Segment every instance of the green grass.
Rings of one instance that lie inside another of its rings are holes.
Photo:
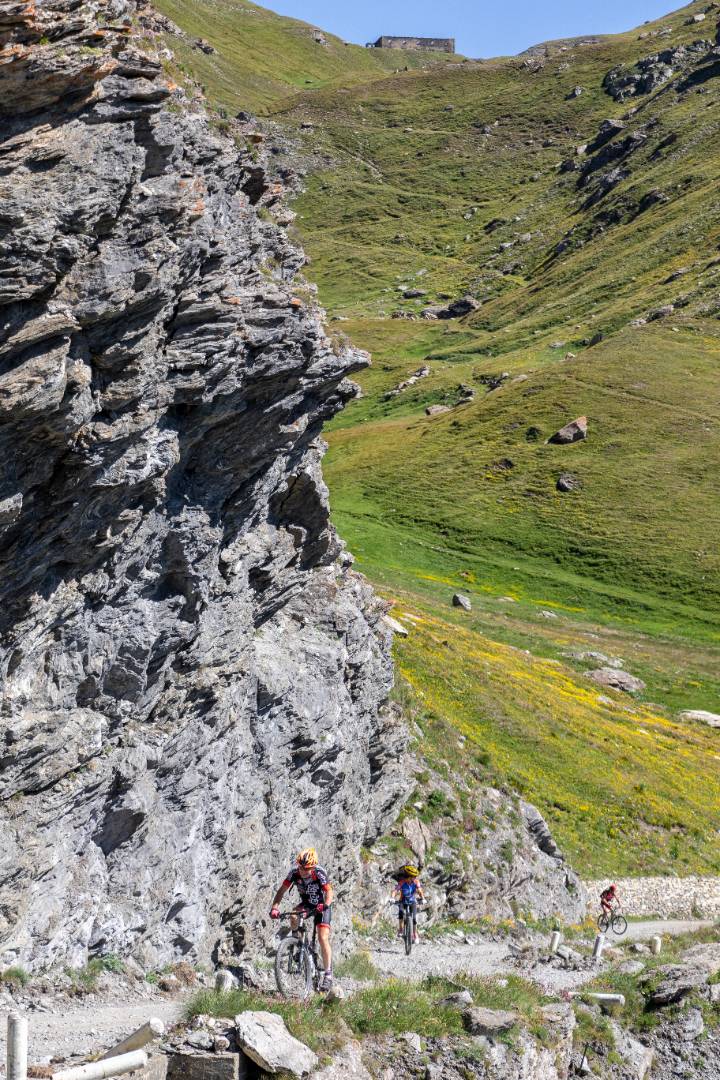
[[[720,78],[708,79],[698,91],[679,92],[681,74],[651,94],[623,103],[613,101],[601,85],[608,70],[669,47],[715,36],[714,17],[694,27],[686,19],[706,6],[700,0],[641,29],[591,44],[550,49],[541,70],[531,71],[520,57],[381,72],[386,56],[336,47],[310,51],[320,66],[302,75],[308,31],[263,12],[240,20],[230,2],[185,9],[163,0],[163,11],[220,46],[218,57],[186,56],[216,104],[235,104],[248,91],[321,165],[312,169],[297,205],[297,227],[334,334],[373,352],[375,364],[358,378],[364,394],[329,426],[326,471],[336,524],[368,577],[403,612],[420,620],[396,649],[399,669],[424,705],[422,752],[439,761],[450,730],[464,733],[479,782],[508,785],[539,806],[565,851],[584,875],[717,872],[718,733],[675,721],[680,709],[719,710],[720,690],[720,205],[716,197]],[[609,116],[646,138],[624,162],[628,176],[591,206],[596,180],[578,186],[579,172],[561,170]],[[619,656],[648,686],[635,700],[596,688],[584,676],[592,665],[566,657],[576,650]],[[467,291],[482,305],[464,320],[437,323],[391,319]],[[548,436],[578,414],[589,417],[589,439],[567,448],[546,444]],[[263,62],[262,36],[271,44],[273,87],[247,88]],[[390,400],[385,394],[423,363],[432,374]],[[555,488],[561,472],[574,473],[583,487],[566,495]],[[668,302],[677,306],[669,318],[630,326]],[[472,597],[470,616],[449,607],[454,590]],[[457,406],[461,382],[476,389],[474,402]],[[428,419],[424,408],[442,401],[453,411]],[[487,391],[487,377],[509,374],[499,389]],[[408,286],[426,291],[422,299],[403,299]]]
[[[98,981],[101,975],[108,972],[121,974],[124,970],[124,965],[121,959],[115,954],[108,954],[104,956],[92,958],[84,967],[77,969],[69,968],[65,970],[77,990],[87,993],[92,992],[96,989]]]
[[[360,950],[345,959],[339,961],[334,967],[336,976],[340,978],[350,977],[359,981],[366,981],[371,982],[376,980],[378,976],[378,971],[373,962],[370,953],[366,950]]]
[[[311,25],[296,19],[283,17],[245,0],[195,0],[190,4],[177,0],[158,0],[157,8],[193,38],[205,38],[215,49],[216,53],[208,54],[193,48],[188,41],[169,35],[168,42],[184,69],[192,73],[204,87],[213,104],[231,111],[245,110],[264,112],[302,91],[315,90],[329,85],[374,79],[407,66],[412,68],[459,62],[460,58],[439,54],[370,50],[358,45],[347,44],[332,34],[325,34],[326,45],[315,42]]]
[[[0,973],[0,982],[4,982],[8,985],[20,988],[25,987],[30,981],[30,974],[22,967],[18,966],[14,966],[6,969]]]
[[[318,1052],[330,1053],[351,1036],[396,1034],[412,1031],[426,1039],[463,1034],[462,1009],[456,1006],[440,1005],[441,1001],[461,985],[472,992],[475,1004],[489,1008],[515,1010],[532,1032],[536,1028],[540,1036],[540,1006],[548,1001],[534,985],[517,976],[509,975],[507,979],[481,978],[459,974],[454,981],[431,976],[418,983],[389,977],[361,990],[342,1002],[329,1002],[317,996],[304,1003],[287,1001],[271,995],[239,990],[224,992],[204,990],[194,996],[187,1009],[188,1020],[198,1015],[233,1016],[245,1010],[267,1010],[281,1015],[292,1034]]]

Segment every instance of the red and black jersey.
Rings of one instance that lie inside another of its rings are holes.
[[[616,890],[614,886],[611,886],[601,892],[601,899],[610,900],[616,898]]]
[[[325,892],[329,889],[330,885],[327,873],[321,866],[313,867],[310,877],[303,880],[296,866],[291,869],[283,883],[284,887],[291,888],[294,884],[297,888],[302,902],[312,909],[325,901]]]

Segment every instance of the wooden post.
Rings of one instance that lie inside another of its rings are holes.
[[[597,962],[601,960],[605,942],[605,936],[603,933],[599,933],[596,937],[592,955],[592,959]]]
[[[14,1011],[8,1014],[7,1027],[7,1080],[27,1080],[28,1035],[28,1028],[27,1019]]]
[[[148,1063],[148,1056],[142,1049],[133,1052],[56,1072],[53,1075],[53,1080],[101,1080],[146,1067]]]
[[[103,1055],[99,1060],[103,1061],[110,1058],[120,1056],[134,1050],[139,1050],[165,1033],[165,1026],[162,1020],[152,1017],[149,1021]]]
[[[559,931],[554,931],[551,936],[550,949],[550,954],[552,955],[556,954],[561,939],[561,935]]]
[[[656,935],[651,938],[650,945],[650,950],[653,955],[657,955],[661,952],[662,942],[662,938],[658,935]]]

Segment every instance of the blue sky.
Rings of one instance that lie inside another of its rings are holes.
[[[310,0],[272,0],[263,4],[276,12],[308,21],[353,42],[364,44],[383,34],[403,34],[456,37],[458,51],[473,57],[511,54],[544,40],[600,32],[612,33],[627,30],[647,20],[657,18],[682,5],[678,0],[547,0],[516,0],[507,6],[494,0]]]

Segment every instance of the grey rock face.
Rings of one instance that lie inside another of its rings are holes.
[[[490,1037],[499,1035],[511,1029],[518,1021],[518,1014],[509,1011],[488,1009],[483,1007],[471,1006],[464,1011],[462,1015],[464,1028],[471,1034]]]
[[[96,5],[40,2],[4,6],[0,36],[13,47],[0,76],[3,123],[0,147],[0,564],[0,957],[35,968],[57,961],[80,965],[94,952],[132,952],[150,966],[182,956],[224,959],[258,947],[268,935],[263,915],[295,849],[314,842],[335,881],[347,920],[359,844],[378,835],[402,803],[403,726],[381,708],[393,679],[383,609],[362,579],[350,571],[328,517],[327,494],[320,474],[321,426],[355,391],[346,376],[367,362],[362,353],[333,351],[315,311],[291,292],[303,256],[253,205],[267,192],[258,163],[210,127],[166,84],[157,58],[139,52],[126,22],[135,5],[119,1],[103,6],[104,26],[98,27]]]

